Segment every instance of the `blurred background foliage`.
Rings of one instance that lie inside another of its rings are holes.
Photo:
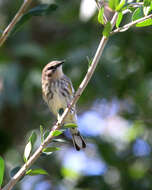
[[[152,163],[151,152],[152,140],[151,136],[152,132],[152,66],[151,62],[152,58],[151,49],[152,33],[152,27],[145,27],[143,28],[133,28],[124,33],[117,34],[111,37],[105,49],[102,57],[94,75],[80,99],[77,106],[78,110],[78,121],[80,126],[80,130],[87,142],[87,146],[86,150],[79,152],[74,151],[68,132],[62,138],[67,142],[52,142],[57,146],[61,146],[61,151],[57,151],[49,156],[41,156],[33,167],[40,167],[46,170],[50,174],[47,176],[26,177],[15,186],[14,190],[24,189],[35,190],[41,189],[46,190],[109,190],[111,189],[122,190],[148,190],[152,188]],[[97,12],[93,0],[84,1],[60,0],[40,0],[38,1],[33,1],[30,8],[45,3],[56,3],[57,9],[53,11],[47,16],[34,16],[27,22],[15,33],[11,35],[1,49],[0,54],[0,155],[4,158],[6,163],[5,180],[4,185],[9,179],[9,173],[12,168],[23,164],[23,154],[25,145],[32,130],[35,130],[39,135],[39,126],[42,125],[45,129],[50,128],[55,121],[55,119],[50,113],[41,96],[41,72],[43,67],[49,62],[55,59],[61,60],[65,59],[64,71],[71,79],[76,90],[87,70],[88,66],[87,58],[92,59],[101,38],[102,31],[102,27],[97,21]],[[23,2],[22,0],[11,1],[9,0],[0,0],[0,29],[3,30],[11,20]],[[130,17],[128,14],[123,22],[129,21]],[[41,140],[37,139],[37,147]]]

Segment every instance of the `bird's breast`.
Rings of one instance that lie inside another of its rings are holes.
[[[47,97],[48,103],[50,110],[55,114],[53,115],[57,115],[59,110],[62,108],[65,109],[67,107],[69,100],[69,95],[66,93],[68,92],[66,86],[65,87],[63,83],[62,82],[64,81],[59,80],[53,81],[50,85],[49,87],[48,85],[48,92],[50,92]]]

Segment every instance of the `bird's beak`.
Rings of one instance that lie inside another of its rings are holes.
[[[65,60],[61,61],[60,61],[57,67],[63,64],[64,62],[65,64]]]
[[[60,62],[61,66],[64,62],[65,64],[65,60],[63,60]]]

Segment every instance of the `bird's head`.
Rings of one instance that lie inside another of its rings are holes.
[[[42,72],[42,78],[52,79],[53,78],[59,78],[63,75],[62,68],[62,64],[66,61],[60,61],[54,60],[56,61],[52,61],[45,66]]]

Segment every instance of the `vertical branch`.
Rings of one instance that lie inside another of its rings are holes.
[[[30,4],[32,1],[33,0],[24,0],[23,4],[22,5],[13,19],[10,23],[6,28],[2,34],[0,38],[0,47],[2,46],[7,39],[10,33],[16,24],[23,15],[25,12],[27,8]]]

